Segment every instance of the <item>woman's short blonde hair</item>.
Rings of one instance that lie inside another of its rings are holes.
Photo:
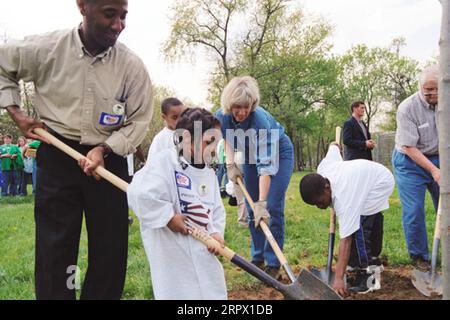
[[[244,76],[242,77],[236,77],[231,80],[226,86],[223,91],[221,97],[221,105],[225,114],[230,113],[233,106],[242,106],[240,107],[250,106],[252,113],[258,105],[260,101],[260,97],[259,88],[257,82],[253,77],[249,76]]]

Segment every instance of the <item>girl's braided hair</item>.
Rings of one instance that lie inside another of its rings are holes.
[[[203,108],[188,108],[181,114],[177,122],[176,129],[183,129],[188,130],[193,138],[194,134],[195,122],[202,122],[202,135],[208,130],[216,127],[221,125],[220,121],[209,111]]]

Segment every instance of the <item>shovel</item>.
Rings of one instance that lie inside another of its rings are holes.
[[[206,234],[195,226],[192,222],[188,221],[187,224],[190,234],[195,238],[203,243],[208,247],[215,247],[219,254],[237,266],[278,291],[283,294],[284,298],[287,300],[343,300],[337,293],[306,270],[302,270],[294,282],[288,285],[282,283],[273,278],[253,264],[247,261],[242,257],[227,247],[223,247],[214,239]]]
[[[335,221],[336,217],[335,213],[333,209],[330,209],[330,226],[329,233],[328,248],[328,252],[327,265],[325,269],[312,268],[311,272],[316,276],[326,283],[330,285],[334,282],[335,275],[332,270],[333,256],[334,252],[335,236]]]
[[[330,225],[329,232],[328,249],[328,253],[327,264],[326,269],[320,269],[314,268],[311,270],[313,274],[320,278],[323,281],[330,285],[334,282],[335,275],[332,269],[333,258],[334,252],[335,236],[336,224],[336,215],[332,207],[330,210]],[[335,134],[335,142],[339,143],[341,135],[341,127],[337,126]]]
[[[296,278],[285,257],[277,243],[274,238],[269,228],[265,222],[261,220],[260,226],[278,259],[280,263],[283,267],[292,283],[296,282]],[[239,186],[244,194],[253,211],[255,211],[255,205],[244,184],[241,178],[237,178],[237,182]]]
[[[443,287],[442,280],[441,276],[437,273],[436,269],[440,240],[440,234],[441,212],[441,201],[439,200],[438,212],[436,217],[434,237],[432,252],[432,259],[431,270],[428,272],[423,272],[418,270],[414,270],[412,280],[412,282],[416,289],[424,295],[428,297],[439,296],[443,294]]]
[[[296,300],[342,300],[342,298],[332,289],[304,269],[294,283],[286,285],[278,281],[271,277],[254,265],[250,263],[227,247],[223,248],[216,240],[206,235],[194,225],[190,223],[188,226],[191,235],[208,246],[217,247],[219,253],[234,264],[238,266],[258,279],[282,293],[285,299]],[[82,154],[67,145],[43,129],[35,127],[34,132],[48,141],[54,146],[67,154],[76,160],[87,159]],[[100,166],[95,169],[97,174],[114,185],[121,190],[126,192],[129,184],[104,168]]]

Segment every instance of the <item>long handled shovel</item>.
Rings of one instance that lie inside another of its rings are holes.
[[[265,236],[270,244],[280,263],[285,270],[291,282],[295,282],[296,278],[285,257],[269,228],[265,222],[261,220],[260,226],[263,231]],[[254,202],[248,192],[241,178],[238,178],[237,181],[238,184],[245,196],[254,213],[255,211],[255,206]]]
[[[311,270],[313,274],[320,278],[323,281],[331,285],[334,281],[334,272],[332,271],[332,267],[334,251],[335,240],[336,222],[336,216],[335,212],[332,207],[330,210],[330,223],[329,232],[328,249],[328,253],[327,264],[326,269],[321,269],[321,270],[314,268]],[[337,126],[335,134],[335,142],[339,143],[341,135],[341,127]]]
[[[196,226],[189,222],[187,224],[191,235],[209,247],[215,247],[221,256],[252,275],[264,283],[272,287],[283,294],[284,298],[288,300],[343,300],[340,296],[326,285],[306,270],[302,270],[296,280],[292,283],[288,285],[282,283],[276,280],[260,269],[227,247],[223,247],[214,239],[207,235],[199,229],[195,227]]]
[[[439,200],[438,210],[436,218],[434,236],[433,246],[432,253],[432,260],[431,271],[427,272],[423,272],[418,270],[414,270],[412,281],[413,284],[419,292],[420,291],[424,295],[429,297],[443,294],[443,287],[442,280],[441,276],[437,273],[436,268],[439,248],[440,242],[440,234],[441,212],[441,200]]]
[[[188,227],[192,236],[209,247],[212,246],[217,248],[220,255],[254,276],[258,279],[282,293],[286,299],[297,300],[343,300],[337,293],[308,272],[302,271],[293,284],[286,285],[278,281],[271,277],[254,265],[243,258],[227,247],[223,247],[214,239],[205,234],[198,229],[193,224],[189,223]],[[61,141],[46,131],[40,128],[35,128],[34,132],[48,141],[54,146],[67,154],[76,160],[85,159],[86,157]],[[104,168],[99,166],[95,171],[100,176],[114,185],[126,193],[128,187],[127,183]]]

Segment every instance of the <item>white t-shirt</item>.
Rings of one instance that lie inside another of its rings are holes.
[[[173,137],[174,133],[174,131],[169,129],[165,126],[154,138],[152,141],[148,154],[148,161],[158,153],[166,149],[172,148],[175,146],[174,143]]]
[[[200,169],[188,165],[183,168],[174,148],[156,153],[151,163],[147,162],[145,166],[135,174],[127,192],[129,205],[139,219],[143,244],[150,264],[152,283],[155,299],[170,300],[198,300],[207,299],[218,300],[227,299],[227,292],[223,268],[218,259],[208,251],[204,244],[192,237],[173,232],[166,226],[176,212],[182,214],[194,222],[208,234],[217,233],[224,235],[226,219],[226,214],[220,195],[218,182],[213,170],[207,167]]]
[[[340,237],[343,238],[350,236],[360,228],[360,220],[362,215],[367,216],[375,214],[389,208],[389,198],[393,191],[395,183],[393,175],[387,168],[380,164],[375,162],[361,159],[348,161],[344,161],[337,146],[331,145],[325,158],[320,164],[318,168],[317,173],[330,180],[332,195],[332,205],[336,213],[339,223],[339,229]]]

